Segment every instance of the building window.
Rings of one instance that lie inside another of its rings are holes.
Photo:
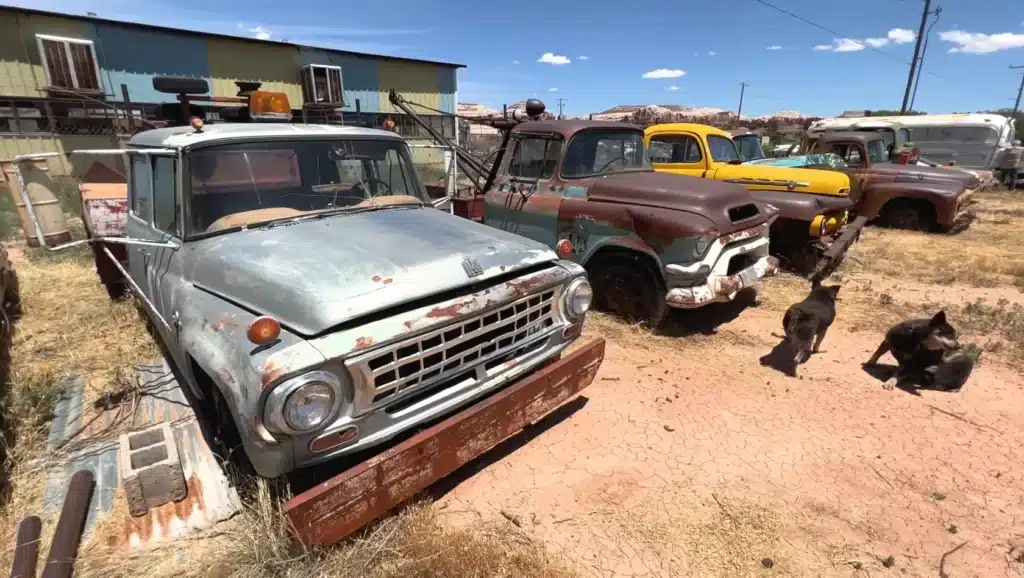
[[[53,87],[84,91],[100,91],[99,72],[93,42],[88,40],[64,38],[52,36],[36,35],[45,73],[47,85]]]
[[[325,104],[343,106],[343,88],[341,68],[337,66],[319,65],[308,65],[303,68],[303,83],[304,101],[308,104]]]

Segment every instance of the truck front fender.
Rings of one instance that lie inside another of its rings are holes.
[[[887,203],[895,199],[911,199],[925,201],[932,205],[940,218],[946,212],[955,211],[957,198],[966,190],[962,184],[932,182],[908,183],[887,182],[883,183],[869,183],[864,185],[861,198],[856,209],[857,214],[873,220]]]
[[[223,396],[231,410],[243,439],[256,433],[254,419],[258,417],[263,390],[294,371],[325,362],[323,355],[302,338],[283,327],[277,341],[260,347],[247,340],[247,328],[259,316],[234,305],[208,292],[189,285],[181,302],[188,305],[180,311],[178,338],[180,349],[204,371]],[[189,364],[182,368],[191,388],[200,396],[205,396]]]

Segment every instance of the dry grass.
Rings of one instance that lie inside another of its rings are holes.
[[[1013,285],[1024,289],[1024,253],[1019,248],[1024,237],[1024,196],[1000,192],[978,193],[974,207],[978,218],[967,231],[956,235],[927,235],[915,232],[867,228],[839,271],[849,273],[854,272],[873,273],[899,279],[911,276],[917,281],[946,285],[957,284],[981,287],[994,287],[1002,285]]]
[[[301,577],[356,576],[374,578],[408,577],[469,578],[528,576],[546,578],[575,576],[539,545],[509,523],[477,524],[461,529],[447,527],[441,511],[420,502],[364,531],[359,538],[327,550],[308,551],[296,548],[287,535],[284,519],[265,485],[261,485],[239,515],[213,529],[142,552],[129,554],[107,550],[105,536],[119,530],[99,523],[82,549],[75,575],[109,578],[217,576],[260,577]],[[55,254],[35,250],[16,260],[24,309],[13,343],[13,365],[6,413],[14,428],[16,442],[9,454],[12,490],[10,501],[0,509],[0,571],[11,566],[17,523],[27,515],[41,515],[46,468],[62,456],[46,454],[46,436],[54,402],[62,391],[64,378],[73,374],[87,377],[89,402],[122,387],[125,368],[155,358],[160,354],[142,325],[133,303],[112,303],[99,284],[88,249]],[[56,520],[44,521],[41,560],[45,558]]]
[[[570,578],[577,576],[547,553],[543,546],[508,522],[477,524],[464,528],[452,528],[443,520],[443,512],[425,503],[416,503],[366,529],[357,537],[338,547],[327,549],[305,549],[297,546],[289,539],[284,518],[265,483],[260,483],[241,515],[210,532],[171,543],[150,552],[112,556],[101,548],[89,548],[82,558],[81,568],[76,575],[84,577],[125,578],[145,575],[151,578],[173,577],[228,576],[243,578],[357,577],[370,578],[511,578],[525,576],[540,578]]]

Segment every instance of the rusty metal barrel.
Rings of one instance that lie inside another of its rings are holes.
[[[49,174],[49,168],[45,160],[19,161],[22,178],[25,183],[35,216],[46,245],[52,246],[71,241],[71,235],[66,218],[54,191],[55,185]],[[15,171],[14,161],[0,161],[7,185],[16,207],[21,228],[26,237],[27,244],[32,247],[39,247],[36,230],[20,191],[20,186]]]

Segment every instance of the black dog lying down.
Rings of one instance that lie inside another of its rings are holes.
[[[884,340],[864,366],[868,367],[875,366],[884,353],[891,352],[899,366],[894,376],[883,384],[884,389],[892,389],[901,383],[912,382],[923,387],[947,391],[958,391],[966,382],[973,370],[974,360],[960,345],[956,329],[947,322],[944,311],[940,311],[931,318],[913,319],[901,322],[888,330]]]

